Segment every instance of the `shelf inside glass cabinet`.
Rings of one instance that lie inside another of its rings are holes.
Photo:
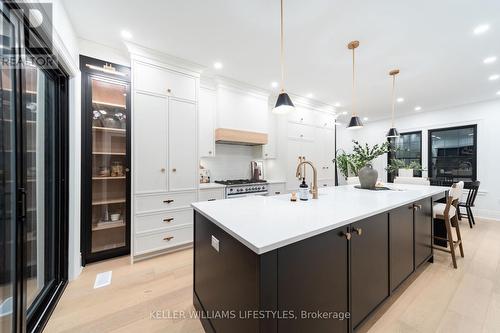
[[[126,194],[127,179],[126,175],[127,151],[127,119],[126,86],[124,85],[97,79],[93,79],[91,84],[92,90],[92,128],[91,132],[92,142],[92,182],[92,252],[97,252],[125,246],[126,214],[127,201]]]

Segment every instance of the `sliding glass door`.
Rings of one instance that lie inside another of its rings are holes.
[[[1,65],[0,88],[0,332],[10,332],[15,328],[14,303],[16,291],[16,230],[15,226],[16,220],[16,177],[15,167],[16,163],[15,116],[15,90],[16,86],[14,69]],[[16,27],[2,11],[0,56],[4,57],[12,52],[16,35]]]
[[[50,67],[37,65],[39,54],[32,53],[31,48],[22,44],[26,33],[22,13],[27,12],[18,7],[11,8],[0,2],[2,18],[1,44],[0,117],[0,266],[0,332],[21,332],[41,331],[67,280],[67,187],[66,183],[67,163],[67,78],[57,65]],[[17,63],[9,61],[17,58]]]

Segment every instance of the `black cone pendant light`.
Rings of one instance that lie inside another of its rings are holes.
[[[392,138],[399,137],[399,134],[397,130],[394,125],[395,102],[395,78],[398,73],[399,75],[399,69],[396,69],[389,72],[389,75],[392,76],[393,81],[392,90],[392,124],[386,136],[389,138]]]
[[[294,110],[294,105],[288,94],[284,91],[284,31],[283,16],[284,18],[283,0],[280,0],[281,6],[280,37],[280,52],[281,74],[281,90],[276,102],[275,106],[272,110],[273,113],[278,114],[285,114],[289,112]]]
[[[352,41],[347,45],[348,49],[352,50],[352,66],[353,64],[352,73],[352,116],[350,120],[349,125],[346,127],[349,129],[357,129],[363,127],[363,125],[360,119],[357,115],[356,113],[355,96],[355,50],[359,45],[359,41]]]

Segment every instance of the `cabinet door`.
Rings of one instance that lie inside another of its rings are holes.
[[[301,311],[316,312],[348,312],[348,264],[347,259],[348,243],[342,233],[347,231],[347,227],[343,227],[278,249],[278,310],[283,311],[293,311],[297,316],[301,316]],[[348,320],[328,319],[302,319],[296,320],[278,320],[278,332],[347,332],[348,326]]]
[[[196,100],[196,78],[178,72],[172,71],[156,66],[139,62],[135,62],[134,65],[134,81],[135,89],[142,91],[149,92],[157,94],[173,96],[179,98],[190,100]]]
[[[170,99],[169,104],[169,124],[168,128],[169,148],[169,191],[192,189],[196,189],[197,164],[196,141],[196,104]]]
[[[389,240],[388,213],[383,213],[355,223],[351,224],[351,277],[352,319],[354,328],[379,304],[389,295],[389,261],[388,252]]]
[[[215,91],[203,88],[200,89],[199,108],[199,153],[200,157],[210,157],[215,156],[215,142],[214,138],[216,109],[216,96]]]
[[[271,159],[276,158],[276,115],[272,114],[269,115],[268,137],[268,144],[264,145],[262,148],[262,158],[265,159]]]
[[[414,244],[413,213],[413,205],[408,205],[392,210],[390,214],[390,282],[391,290],[395,290],[414,270]]]
[[[432,202],[429,198],[418,201],[415,205],[416,209],[414,213],[415,235],[415,266],[417,267],[427,260],[432,253],[432,209],[431,211]]]
[[[134,175],[135,193],[167,192],[167,132],[168,110],[168,102],[167,98],[140,93],[135,93],[134,98],[133,135]]]

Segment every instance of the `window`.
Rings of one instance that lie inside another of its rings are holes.
[[[429,130],[429,177],[432,184],[444,184],[448,182],[461,181],[475,181],[477,173],[477,125],[466,126]]]
[[[413,162],[417,162],[422,166],[422,132],[420,131],[401,133],[398,138],[390,138],[389,140],[393,145],[397,149],[393,152],[388,154],[388,164],[390,164],[393,159],[398,159],[403,161],[407,164]],[[388,173],[387,178],[390,183],[394,180],[395,174]],[[414,170],[414,175],[420,177],[421,175],[421,171]]]

